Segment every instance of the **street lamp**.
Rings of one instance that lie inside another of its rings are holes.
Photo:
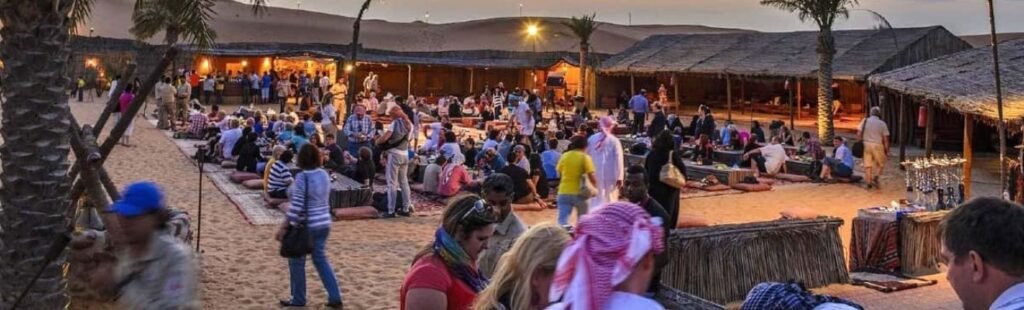
[[[527,38],[532,41],[532,53],[531,57],[536,57],[537,49],[537,42],[539,38],[540,34],[540,26],[536,23],[530,23],[526,25],[526,31]],[[535,88],[537,83],[536,76],[536,72],[535,68],[531,70],[531,75],[533,76],[534,86]]]

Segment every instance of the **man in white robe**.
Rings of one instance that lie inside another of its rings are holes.
[[[595,210],[607,203],[617,201],[624,176],[624,162],[623,151],[620,140],[612,134],[612,130],[615,126],[615,121],[610,117],[601,117],[599,122],[600,132],[593,134],[588,140],[587,154],[591,157],[595,167],[598,167],[596,174],[597,184],[594,184],[598,191],[596,196],[590,199],[590,210]]]

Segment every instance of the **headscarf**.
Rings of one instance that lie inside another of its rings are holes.
[[[740,309],[745,310],[757,309],[762,310],[811,310],[823,305],[832,309],[864,309],[855,303],[840,298],[824,295],[816,295],[809,291],[800,284],[792,282],[784,283],[765,282],[757,285],[750,291]]]
[[[441,180],[441,184],[447,184],[451,178],[454,173],[455,167],[462,165],[465,161],[465,155],[461,153],[456,153],[442,169]]]
[[[650,251],[660,253],[665,250],[662,241],[664,237],[660,219],[651,218],[645,210],[634,204],[626,202],[616,202],[608,204],[594,212],[584,216],[578,223],[574,240],[560,255],[550,291],[550,301],[555,302],[561,300],[568,310],[590,310],[601,309],[611,295],[614,287],[624,281],[632,272],[641,259]]]
[[[435,240],[433,246],[433,251],[444,263],[447,267],[454,275],[465,283],[477,293],[483,290],[488,285],[488,279],[475,268],[472,266],[472,262],[469,256],[465,251],[449,233],[445,231],[443,227],[438,227],[435,234]]]
[[[594,149],[600,149],[603,145],[606,140],[613,135],[612,131],[616,124],[616,122],[613,118],[606,116],[601,117],[598,123],[599,124],[599,128],[604,135],[602,137],[596,144]]]

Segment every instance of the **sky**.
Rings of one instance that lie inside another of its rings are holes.
[[[795,14],[759,5],[759,0],[502,0],[375,0],[365,17],[398,22],[427,21],[434,24],[495,17],[520,17],[520,3],[523,16],[567,17],[597,12],[597,20],[629,25],[631,16],[632,24],[686,24],[745,29],[772,32],[815,29],[813,23],[800,23]],[[873,10],[881,14],[895,27],[907,27],[941,25],[958,35],[980,34],[989,33],[986,0],[861,0],[856,8]],[[276,6],[350,16],[357,15],[361,0],[268,0],[271,5]],[[998,32],[1024,32],[1024,18],[1018,17],[1024,14],[1024,0],[995,0]],[[868,13],[853,11],[849,19],[837,22],[836,29],[856,29],[871,28],[878,24]]]

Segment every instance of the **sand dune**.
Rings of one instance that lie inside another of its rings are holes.
[[[532,41],[526,40],[523,30],[524,19],[508,17],[439,24],[429,24],[421,22],[400,23],[377,20],[365,20],[361,27],[361,39],[364,47],[400,51],[433,51],[490,49],[528,51],[533,50]],[[215,7],[217,15],[212,23],[218,34],[218,42],[245,42],[324,43],[347,44],[351,41],[353,18],[314,12],[280,8],[269,8],[263,17],[254,17],[250,7],[244,3],[222,0]],[[602,24],[592,38],[593,51],[601,53],[616,53],[651,35],[660,34],[733,32],[746,30],[718,28],[692,25],[653,25],[631,26],[612,24]],[[84,35],[89,33],[89,27],[94,28],[96,36],[119,38],[133,38],[129,32],[133,0],[96,0],[91,20],[84,24],[79,32]],[[566,18],[528,18],[539,22],[542,28],[542,36],[537,45],[538,51],[578,51],[577,41],[566,27],[560,24]],[[150,42],[157,43],[163,37],[160,33]]]

